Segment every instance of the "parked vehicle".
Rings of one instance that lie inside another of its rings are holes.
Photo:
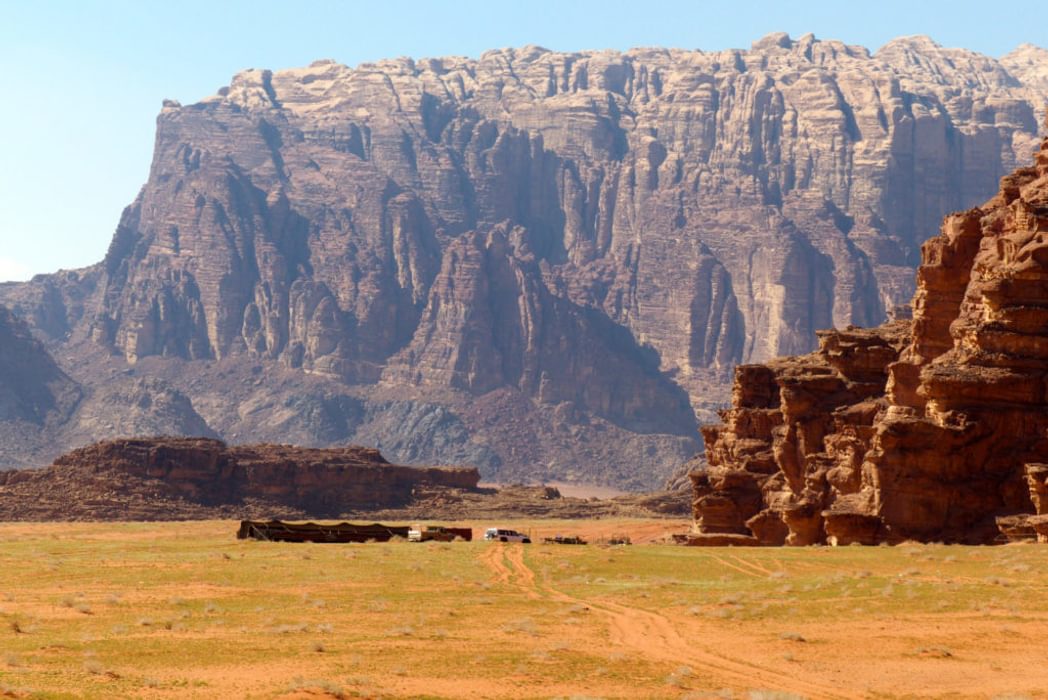
[[[485,531],[484,539],[487,541],[516,542],[530,544],[532,540],[528,536],[511,529],[494,528],[490,528]]]
[[[468,541],[472,540],[472,528],[461,528],[438,526],[416,526],[408,531],[407,540],[413,542],[437,541],[444,542],[451,542],[457,539]]]

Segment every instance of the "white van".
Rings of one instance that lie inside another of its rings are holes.
[[[512,529],[490,528],[485,531],[484,539],[487,541],[512,542],[518,542],[527,544],[531,543],[531,538]]]

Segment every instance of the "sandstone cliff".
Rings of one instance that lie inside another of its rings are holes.
[[[0,296],[52,343],[77,357],[69,371],[85,386],[125,382],[123,370],[166,380],[219,435],[231,440],[264,439],[320,444],[367,440],[403,460],[472,462],[496,479],[567,478],[647,487],[659,483],[697,446],[696,422],[724,403],[734,364],[813,349],[816,328],[879,323],[887,310],[910,296],[919,246],[944,214],[979,202],[1036,146],[1037,112],[1048,99],[1044,51],[1025,45],[1000,61],[917,37],[894,40],[875,53],[839,42],[772,34],[745,51],[706,52],[660,49],[565,54],[534,47],[487,52],[479,58],[399,59],[350,68],[327,60],[294,70],[244,70],[214,96],[187,107],[168,100],[160,113],[152,171],[138,198],[125,211],[104,261],[93,268],[0,287]]]
[[[1023,167],[1002,179],[999,194],[980,207],[946,217],[939,235],[924,243],[910,321],[897,321],[872,330],[852,329],[822,333],[819,352],[736,369],[733,408],[722,413],[724,424],[705,428],[709,467],[692,473],[699,543],[708,535],[735,534],[769,544],[868,543],[906,539],[988,542],[998,538],[998,518],[1003,517],[1001,531],[1013,537],[1023,523],[1042,528],[1048,519],[1017,519],[1007,516],[1048,513],[1044,460],[1048,447],[1048,141],[1044,140],[1033,167]]]

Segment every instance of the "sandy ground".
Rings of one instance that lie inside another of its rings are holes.
[[[1048,639],[1047,546],[980,548],[942,547],[810,549],[684,548],[653,544],[686,527],[687,521],[597,521],[470,523],[477,531],[499,524],[529,531],[537,538],[553,534],[599,537],[627,533],[634,547],[580,547],[483,543],[438,545],[285,545],[228,542],[234,523],[112,524],[0,524],[0,609],[0,696],[21,697],[41,689],[77,697],[253,697],[266,698],[399,697],[491,698],[610,697],[649,698],[903,698],[1048,698],[1048,665],[1043,663],[1044,639]],[[272,635],[273,621],[289,606],[309,629],[321,630],[308,613],[336,628],[324,653],[307,654],[295,631]],[[114,626],[106,615],[153,615],[177,598],[198,626],[161,628],[159,616],[147,626],[134,622]],[[130,633],[127,663],[112,662],[103,649],[109,630],[139,624]],[[241,650],[228,660],[205,659],[189,670],[171,651],[207,648]],[[95,647],[113,670],[83,672]],[[93,603],[88,615],[58,601],[73,594]],[[433,638],[423,636],[435,619],[446,619],[449,631]],[[98,560],[82,571],[72,559],[95,548]],[[303,603],[320,594],[333,602],[314,611]],[[387,633],[394,620],[417,628],[402,635]],[[419,570],[413,558],[430,562],[457,570]],[[222,613],[200,612],[206,601],[219,601]],[[120,600],[111,610],[101,600],[115,590]],[[240,580],[219,572],[224,567],[245,571]],[[134,676],[139,667],[149,667],[151,682]],[[16,621],[30,621],[20,633],[10,629]],[[347,565],[356,575],[335,574]]]
[[[1020,629],[1005,626],[991,614],[929,615],[907,616],[876,622],[859,619],[808,623],[786,637],[771,641],[727,624],[698,624],[688,619],[672,619],[656,611],[624,605],[611,599],[569,596],[538,579],[525,562],[524,546],[495,544],[480,556],[497,583],[514,587],[531,599],[546,597],[588,607],[609,626],[611,644],[637,657],[689,666],[728,688],[739,687],[770,689],[807,698],[926,697],[1000,697],[1002,690],[1013,685],[1024,689],[1032,697],[1048,697],[1048,668],[1041,662],[1041,640],[1048,639],[1048,614],[1023,618]],[[726,568],[764,579],[774,572],[724,548],[713,555]],[[936,641],[946,643],[941,646],[918,646]],[[956,649],[967,650],[955,659]],[[1016,641],[1024,648],[1017,654]]]

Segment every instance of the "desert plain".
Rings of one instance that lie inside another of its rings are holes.
[[[83,698],[243,697],[248,698],[737,698],[1048,697],[1048,667],[1043,662],[1043,642],[1048,636],[1048,588],[1040,574],[1048,564],[1048,547],[1021,544],[987,547],[908,544],[891,547],[699,548],[668,545],[664,538],[689,526],[685,519],[471,522],[478,539],[487,525],[502,524],[542,536],[579,534],[592,540],[588,546],[467,542],[439,543],[298,544],[235,540],[237,523],[229,521],[124,523],[0,523],[0,697]],[[633,537],[631,546],[602,546],[596,541],[623,532]]]

